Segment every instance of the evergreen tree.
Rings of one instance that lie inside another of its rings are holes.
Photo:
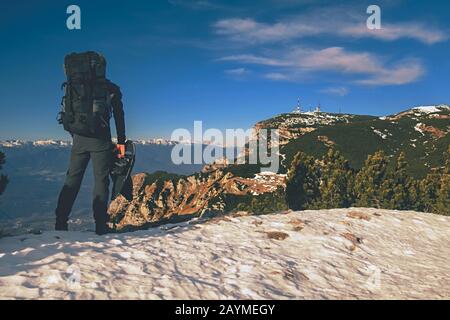
[[[332,149],[319,161],[301,152],[297,154],[288,173],[286,192],[286,199],[289,207],[295,210],[337,208],[348,207],[352,205],[370,207],[404,210],[414,210],[431,212],[450,215],[450,145],[444,156],[444,166],[440,168],[435,168],[422,180],[414,180],[407,172],[408,166],[404,152],[400,153],[393,164],[389,165],[389,159],[382,150],[368,157],[360,171],[355,175],[347,160],[337,151]]]
[[[446,215],[450,215],[450,174],[443,174],[441,178],[440,185],[440,187],[438,191],[438,197],[436,202],[435,211],[433,212],[440,214]]]
[[[447,150],[444,154],[444,158],[445,160],[440,181],[440,186],[437,192],[436,209],[436,213],[447,215],[450,215],[450,144]]]
[[[8,177],[2,174],[0,176],[0,196],[4,191],[8,182]],[[3,164],[4,166],[5,161],[5,157],[4,153],[0,152],[0,169],[1,171]]]
[[[441,168],[433,168],[429,174],[420,182],[420,196],[423,211],[437,213],[446,215],[450,215],[450,145],[444,155],[444,166]]]
[[[337,150],[330,148],[327,153],[322,159],[320,168],[321,172],[320,176],[321,178],[319,190],[321,196],[316,200],[314,202],[313,207],[317,209],[340,208],[349,207],[353,201],[353,197],[351,189],[354,179],[354,175],[353,171],[350,167],[349,163]]]
[[[381,208],[383,199],[386,195],[388,191],[386,183],[388,160],[387,156],[385,155],[383,151],[379,151],[372,155],[369,155],[363,166],[356,176],[354,186],[354,193],[357,200],[355,204],[358,206],[369,207],[374,207]]]
[[[424,179],[420,181],[420,197],[422,210],[426,212],[436,212],[436,202],[438,198],[438,194],[440,193],[440,186],[441,174],[439,168],[433,168],[427,175]]]
[[[382,194],[380,195],[381,207],[388,209],[392,209],[403,210],[412,209],[411,196],[415,196],[410,192],[414,192],[414,186],[413,179],[407,174],[407,165],[405,153],[401,152],[396,160],[395,166],[390,170],[389,170],[385,181],[382,185],[381,190]]]
[[[319,197],[320,193],[319,189],[320,175],[317,163],[313,157],[309,156],[302,152],[298,152],[295,156],[287,175],[286,196],[286,201],[289,207],[294,210],[301,210],[310,208],[311,204]]]
[[[411,180],[410,184],[408,188],[409,200],[410,201],[409,205],[409,209],[411,210],[420,211],[424,211],[424,207],[420,192],[420,180],[412,179]]]

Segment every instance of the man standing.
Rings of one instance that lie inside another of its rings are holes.
[[[96,225],[96,233],[100,235],[108,233],[109,229],[107,225],[108,219],[109,177],[115,148],[111,140],[110,120],[111,112],[114,117],[117,134],[117,157],[125,157],[125,125],[121,91],[119,87],[105,78],[106,62],[102,56],[94,52],[87,52],[83,53],[74,53],[66,56],[64,66],[67,80],[64,84],[65,94],[63,98],[60,122],[66,130],[70,132],[73,138],[73,143],[69,167],[64,185],[59,195],[57,207],[55,211],[56,215],[55,230],[68,231],[68,221],[71,210],[78,193],[88,163],[92,159],[94,177],[93,200],[92,206]]]

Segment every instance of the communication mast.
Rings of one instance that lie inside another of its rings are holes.
[[[298,98],[297,101],[297,105],[293,111],[291,112],[295,114],[300,114],[301,112],[300,98]]]

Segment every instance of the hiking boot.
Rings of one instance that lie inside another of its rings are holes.
[[[60,222],[56,222],[55,225],[55,231],[68,231],[68,226],[67,222],[62,223]]]
[[[102,225],[96,225],[95,232],[98,235],[104,235],[109,233],[113,233],[114,231],[115,230],[109,227],[105,224],[100,224]]]

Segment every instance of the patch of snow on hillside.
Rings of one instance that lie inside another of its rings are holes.
[[[386,139],[387,138],[387,134],[384,133],[376,129],[372,128],[374,133],[378,135],[383,139]]]
[[[423,125],[423,123],[417,123],[414,128],[415,130],[416,131],[422,134],[423,136],[424,134],[424,133],[422,129],[421,128]]]

